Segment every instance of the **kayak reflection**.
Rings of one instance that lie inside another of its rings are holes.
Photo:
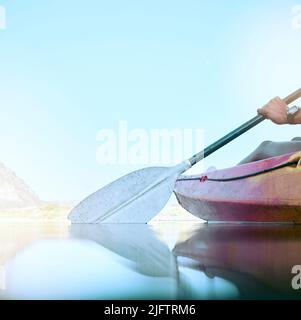
[[[292,288],[292,280],[294,276],[292,273],[292,266],[301,264],[301,226],[295,225],[228,225],[204,224],[191,238],[184,242],[179,244],[174,248],[173,253],[179,257],[188,258],[192,261],[189,266],[191,268],[202,270],[210,277],[219,277],[231,281],[239,289],[239,296],[241,299],[248,298],[300,298],[300,293]]]

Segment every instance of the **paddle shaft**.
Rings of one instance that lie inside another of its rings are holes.
[[[258,115],[253,118],[242,125],[236,129],[232,131],[206,148],[200,152],[196,154],[188,160],[192,166],[222,147],[224,146],[241,135],[257,125],[258,124],[262,122],[262,121],[266,119],[261,115]],[[300,89],[287,96],[284,100],[287,105],[291,103],[301,97],[301,89]]]

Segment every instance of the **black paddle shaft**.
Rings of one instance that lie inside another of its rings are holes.
[[[194,165],[201,160],[227,144],[238,137],[266,119],[261,115],[258,115],[253,118],[242,125],[236,129],[232,131],[206,148],[189,159],[192,167]]]

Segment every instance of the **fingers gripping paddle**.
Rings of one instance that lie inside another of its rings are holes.
[[[173,167],[151,167],[135,171],[122,177],[97,191],[89,196],[77,205],[70,213],[68,217],[72,223],[146,223],[156,215],[165,205],[169,199],[173,191],[176,181],[181,174],[206,157],[230,142],[263,121],[265,117],[258,115],[206,148],[189,159]],[[289,104],[301,97],[301,88],[287,97],[284,101]]]

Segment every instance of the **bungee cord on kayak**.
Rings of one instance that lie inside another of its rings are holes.
[[[274,167],[259,171],[249,174],[228,178],[210,178],[205,175],[199,177],[185,178],[177,179],[177,181],[193,181],[197,180],[201,182],[209,181],[220,182],[225,182],[239,180],[245,179],[251,177],[257,176],[263,174],[274,171],[279,170],[279,169],[291,166],[298,165],[299,161],[300,160],[295,160],[297,161],[291,161]]]

